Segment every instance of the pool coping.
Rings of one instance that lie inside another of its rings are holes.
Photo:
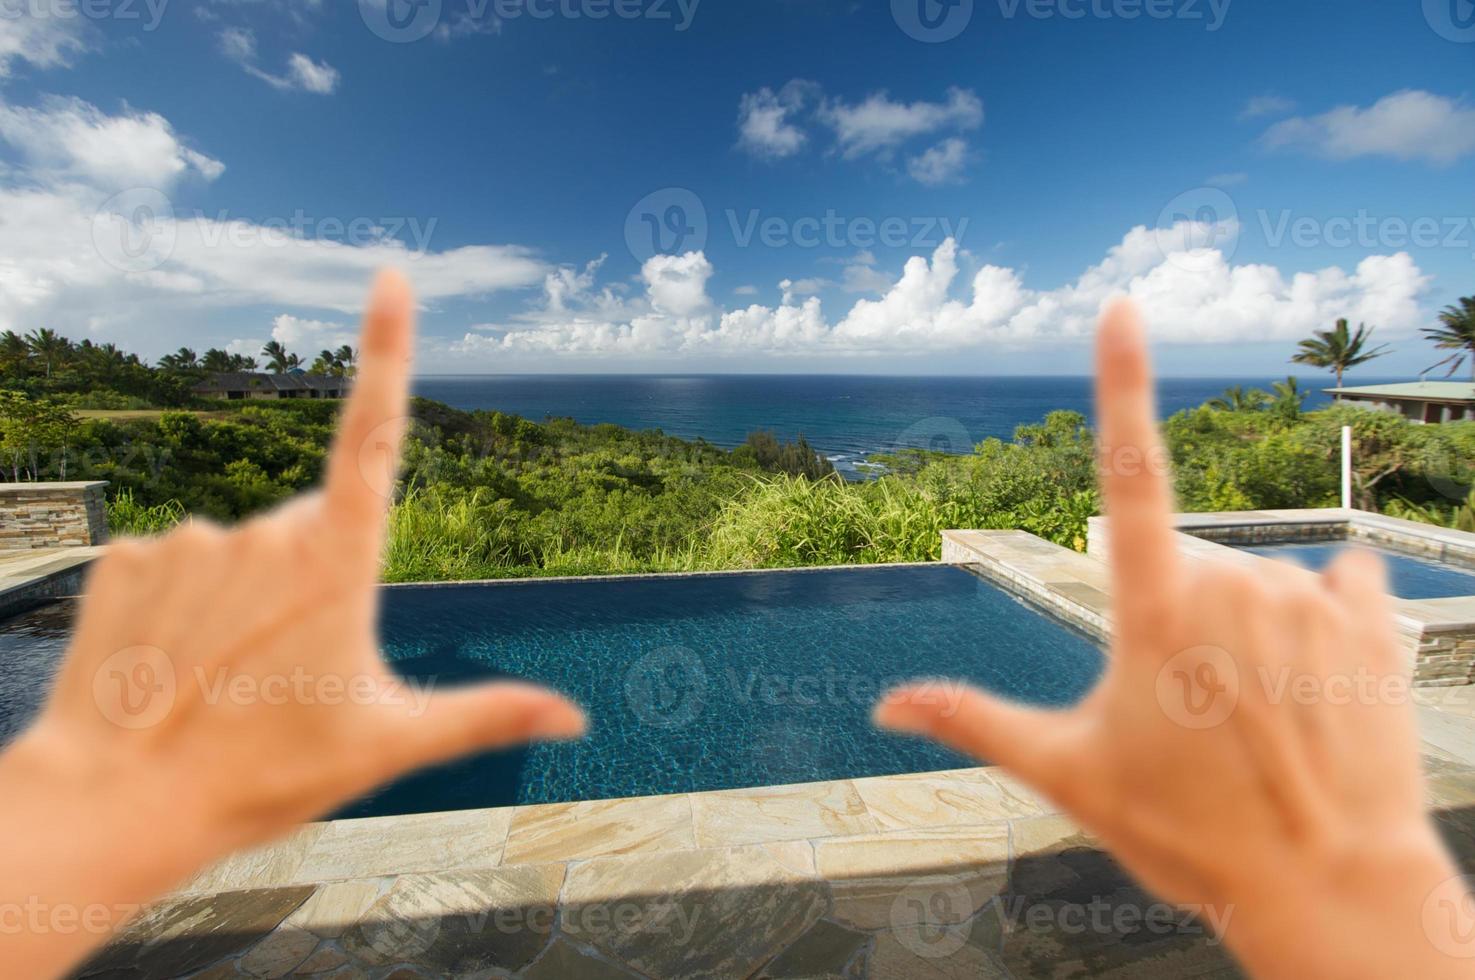
[[[75,595],[81,590],[86,568],[106,550],[107,545],[68,545],[47,548],[0,550],[0,618],[9,618],[53,600]]]
[[[1084,555],[1018,530],[945,530],[942,561],[964,565],[1105,642],[1111,631],[1109,548],[1106,517],[1092,517],[1088,523],[1088,547]],[[1235,563],[1252,568],[1275,559],[1240,550],[1225,543],[1261,543],[1330,540],[1342,537],[1395,546],[1400,550],[1446,561],[1452,552],[1475,557],[1475,534],[1352,510],[1332,509],[1175,514],[1177,548],[1188,559]],[[1475,685],[1475,596],[1394,600],[1395,623],[1401,641],[1414,666],[1416,684],[1422,687]]]
[[[805,573],[831,571],[856,571],[870,569],[924,567],[937,567],[940,563],[936,561],[857,563],[778,567],[600,574],[596,575],[570,575],[448,580],[430,580],[409,582],[379,583],[380,588],[404,589],[470,586],[516,586],[549,583],[574,583],[679,579],[788,573]]]
[[[1234,548],[1234,544],[1308,543],[1338,539],[1383,546],[1414,556],[1475,566],[1475,534],[1353,509],[1328,508],[1175,514],[1179,551],[1191,559],[1235,562],[1251,567],[1275,559]],[[1394,596],[1395,626],[1414,664],[1415,684],[1426,687],[1475,685],[1475,595],[1408,600]],[[1103,560],[1109,555],[1106,518],[1098,517],[1089,519],[1088,554]]]

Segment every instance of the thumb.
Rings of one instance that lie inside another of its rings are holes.
[[[931,681],[904,686],[891,691],[874,707],[873,722],[881,728],[924,736],[986,762],[1001,766],[1057,802],[1069,776],[1071,754],[1066,743],[1071,726],[1063,723],[1074,715],[1068,711],[1037,709],[1011,703],[968,686],[950,682]]]
[[[520,682],[498,682],[435,694],[420,707],[403,712],[396,727],[394,752],[399,767],[407,770],[445,762],[467,754],[518,745],[533,741],[572,739],[583,735],[587,728],[586,715],[578,705],[550,689]]]

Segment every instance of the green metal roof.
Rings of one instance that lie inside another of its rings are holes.
[[[1475,383],[1437,381],[1433,382],[1414,382],[1384,385],[1361,386],[1324,389],[1326,393],[1336,395],[1448,401],[1475,401]]]

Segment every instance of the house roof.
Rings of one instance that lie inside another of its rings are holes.
[[[348,384],[347,379],[339,376],[331,376],[307,374],[300,377],[308,387],[320,390],[339,390],[345,388]]]
[[[1334,388],[1324,389],[1327,394],[1357,398],[1385,398],[1410,400],[1475,402],[1475,383],[1442,381],[1430,382],[1425,381],[1394,384]]]
[[[334,390],[346,388],[348,379],[299,373],[227,372],[214,372],[194,386],[196,390],[253,390],[270,389],[279,391]]]
[[[221,390],[240,390],[269,387],[269,376],[252,372],[212,372],[208,377],[193,386],[198,389]]]

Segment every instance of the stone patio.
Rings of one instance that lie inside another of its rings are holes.
[[[1234,910],[1206,910],[1200,919],[1174,910],[1140,890],[1081,828],[998,769],[984,768],[691,794],[327,822],[308,825],[286,841],[225,860],[149,911],[78,976],[120,978],[296,976],[409,980],[418,977],[626,978],[729,977],[816,978],[1239,977],[1208,922]],[[1110,632],[1105,564],[1018,531],[948,531],[943,560],[961,563],[1101,639]],[[1429,806],[1467,872],[1475,870],[1475,687],[1441,687],[1417,692]],[[1182,543],[1191,556],[1266,561],[1186,534]],[[1322,533],[1334,520],[1302,521]]]
[[[1102,976],[1227,977],[1239,975],[1202,920],[1172,910],[1138,888],[1079,828],[997,769],[978,769],[675,796],[314,823],[282,843],[227,860],[155,907],[78,976],[119,978],[316,976],[337,978],[496,977],[554,978],[803,977],[937,978]],[[1475,768],[1446,750],[1426,745],[1430,805],[1466,867],[1475,870]]]

